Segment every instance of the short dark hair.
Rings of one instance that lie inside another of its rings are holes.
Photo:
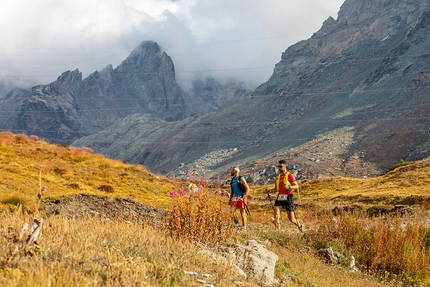
[[[279,160],[278,163],[282,165],[286,165],[288,163],[284,160]]]

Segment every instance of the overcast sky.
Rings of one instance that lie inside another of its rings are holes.
[[[221,78],[233,76],[251,85],[257,85],[266,81],[272,73],[275,64],[280,61],[282,52],[295,43],[308,38],[321,27],[323,21],[331,16],[337,20],[337,13],[344,0],[178,0],[174,1],[160,0],[2,0],[0,4],[0,80],[12,80],[30,84],[47,84],[55,80],[63,71],[79,69],[82,73],[84,78],[94,71],[99,71],[111,63],[115,69],[141,41],[149,40],[157,42],[161,47],[174,61],[177,78],[181,82],[200,74]]]

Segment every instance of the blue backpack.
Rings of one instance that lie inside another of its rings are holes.
[[[242,183],[241,182],[242,177],[240,174],[237,179],[238,185],[239,188],[242,193],[245,193],[246,191],[246,190]],[[231,189],[233,192],[232,183],[234,179],[233,177],[230,182]]]

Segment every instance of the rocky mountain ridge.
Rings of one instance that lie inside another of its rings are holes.
[[[133,114],[147,114],[166,121],[178,121],[192,115],[198,115],[221,109],[235,101],[243,99],[250,93],[241,83],[233,79],[222,85],[213,79],[195,79],[190,93],[185,93],[176,82],[173,61],[154,41],[143,41],[116,69],[109,65],[100,71],[96,71],[83,80],[79,69],[64,72],[56,81],[47,85],[38,85],[28,90],[16,88],[10,89],[3,85],[0,86],[0,110],[3,115],[0,119],[0,129],[16,132],[22,131],[42,137],[51,142],[69,144],[83,136],[94,134],[110,126],[113,122]]]
[[[38,123],[48,119],[52,110],[59,119],[56,126],[40,127],[41,135],[47,138],[46,131],[57,131],[56,138],[74,139],[72,145],[90,147],[106,156],[144,165],[153,171],[180,177],[195,172],[213,177],[226,176],[231,165],[237,165],[256,179],[281,158],[286,158],[303,178],[338,175],[360,177],[376,176],[401,159],[410,160],[422,159],[430,155],[429,71],[430,59],[427,48],[430,44],[430,6],[428,1],[393,1],[347,0],[340,9],[337,19],[329,17],[312,37],[287,48],[269,80],[260,85],[251,95],[234,81],[230,87],[202,81],[195,83],[194,93],[188,94],[181,91],[174,80],[174,69],[170,58],[154,48],[150,54],[158,57],[146,58],[146,49],[138,48],[116,69],[109,67],[85,79],[88,84],[82,99],[76,96],[80,80],[78,71],[65,73],[50,89],[34,87],[30,96],[25,91],[17,90],[0,99],[10,109],[18,109],[24,112],[19,117],[37,131]],[[52,90],[61,91],[62,81],[74,86],[52,98]],[[79,103],[84,103],[93,117],[83,117]],[[35,110],[42,114],[41,118],[34,117]],[[40,106],[33,102],[44,102]],[[115,113],[107,112],[111,107]],[[156,63],[154,71],[152,61]]]
[[[364,1],[348,0],[341,7],[337,20],[329,17],[320,29],[311,38],[289,47],[283,54],[270,79],[258,87],[245,102],[220,111],[187,120],[186,128],[172,122],[169,144],[148,145],[142,137],[139,141],[146,157],[124,159],[140,162],[159,172],[168,172],[176,176],[186,174],[191,170],[216,176],[226,174],[230,165],[239,165],[246,169],[263,171],[269,164],[276,165],[276,158],[285,157],[294,165],[299,166],[306,177],[337,175],[352,176],[376,176],[402,159],[409,160],[424,158],[430,154],[428,101],[428,72],[429,62],[427,50],[430,12],[428,2],[402,1]],[[97,141],[97,134],[80,140],[75,144],[86,145]],[[157,143],[165,143],[165,135],[160,134]]]

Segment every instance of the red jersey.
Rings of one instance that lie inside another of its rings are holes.
[[[279,186],[279,190],[278,188],[279,194],[292,194],[292,190],[288,190],[285,185],[284,182],[284,178],[286,173],[282,173],[281,175],[280,173]],[[288,176],[287,181],[291,183],[295,181],[295,178],[293,174],[292,173],[288,173]],[[277,187],[275,182],[275,184],[275,190]]]

